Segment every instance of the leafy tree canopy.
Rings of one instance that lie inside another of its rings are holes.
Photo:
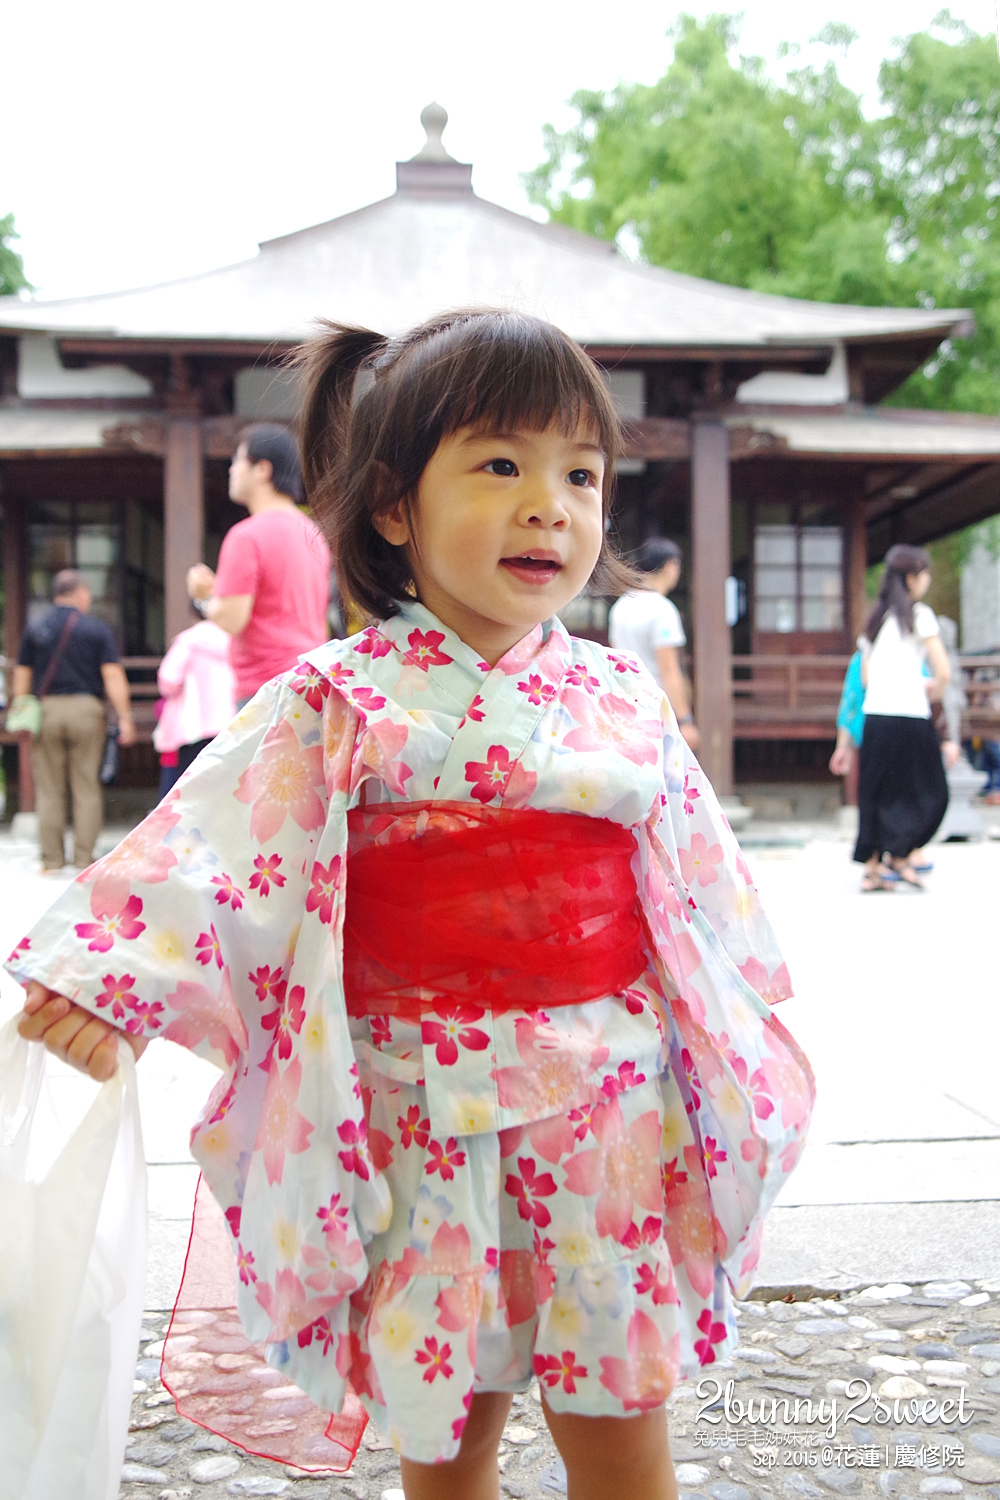
[[[0,295],[10,295],[22,289],[30,289],[30,284],[25,276],[22,258],[11,246],[10,241],[18,238],[14,225],[13,213],[0,217]]]
[[[738,55],[739,18],[717,13],[703,22],[683,14],[672,29],[673,59],[655,85],[621,84],[609,93],[580,91],[570,100],[579,118],[564,134],[545,127],[546,160],[523,180],[531,199],[560,221],[632,248],[651,263],[747,288],[832,302],[968,307],[976,314],[977,334],[943,351],[896,394],[900,403],[995,412],[1000,404],[1000,67],[995,36],[982,37],[943,10],[930,29],[903,39],[879,71],[880,109],[872,118],[839,76],[836,57],[857,39],[846,25],[831,22],[814,40],[829,49],[826,64],[769,70],[762,59]],[[794,49],[785,47],[780,61],[794,63]]]

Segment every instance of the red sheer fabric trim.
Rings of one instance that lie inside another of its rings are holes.
[[[199,1179],[184,1270],[161,1361],[161,1380],[174,1398],[177,1413],[255,1455],[308,1470],[347,1472],[356,1455],[368,1418],[353,1390],[348,1386],[342,1415],[329,1415],[266,1361],[264,1346],[251,1343],[242,1330],[236,1306],[237,1262],[223,1213],[203,1180]],[[313,1327],[299,1335],[323,1338],[324,1330]]]
[[[382,804],[350,811],[344,943],[344,982],[349,1014],[391,1014],[414,1020],[438,1006],[473,1002],[494,1011],[550,1008],[583,1002],[625,990],[646,968],[636,886],[630,863],[637,847],[632,832],[609,820],[526,809],[479,808],[469,803]]]

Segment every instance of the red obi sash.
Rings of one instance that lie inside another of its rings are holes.
[[[469,803],[385,803],[350,811],[344,942],[344,981],[349,1015],[390,1014],[417,1021],[428,1008],[472,1002],[494,1011],[559,1007],[620,993],[646,968],[635,881],[629,865],[637,847],[632,832],[609,820],[534,810],[481,808]]]

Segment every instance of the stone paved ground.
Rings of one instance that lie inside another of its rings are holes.
[[[781,1013],[813,1061],[821,1091],[810,1146],[769,1221],[756,1300],[741,1309],[741,1347],[731,1369],[714,1372],[734,1381],[729,1426],[700,1417],[694,1387],[682,1386],[669,1405],[680,1490],[687,1500],[822,1500],[841,1492],[861,1500],[915,1500],[958,1493],[1000,1500],[1000,1139],[996,1076],[1000,1036],[995,935],[1000,843],[940,846],[929,892],[861,899],[846,847],[820,835],[797,846],[755,849],[749,860],[795,977],[798,996]],[[157,1042],[140,1069],[144,1132],[150,1169],[151,1235],[146,1327],[122,1497],[178,1500],[254,1494],[377,1500],[400,1485],[396,1457],[370,1434],[349,1476],[304,1478],[240,1453],[178,1418],[157,1379],[156,1347],[180,1275],[196,1172],[186,1149],[186,1133],[214,1077],[211,1068],[177,1049]],[[965,1383],[964,1422],[913,1423],[902,1410],[884,1424],[862,1421],[864,1406],[825,1443],[818,1423],[792,1423],[800,1444],[776,1440],[789,1424],[737,1415],[736,1401],[845,1399],[842,1386],[853,1378],[869,1379],[875,1389],[915,1380],[930,1399],[952,1399]],[[562,1475],[537,1402],[529,1393],[514,1410],[502,1457],[504,1492],[537,1500],[564,1493]],[[39,879],[33,846],[0,836],[0,902],[10,946],[58,893],[62,883]],[[19,1007],[21,991],[0,977],[0,1015]],[[875,1280],[909,1282],[881,1300],[858,1290]],[[927,1285],[930,1277],[966,1278],[962,1288]],[[790,1306],[775,1299],[791,1286],[800,1300]],[[59,1086],[79,1091],[76,1075]]]
[[[742,1344],[732,1364],[708,1367],[700,1396],[694,1382],[681,1385],[668,1404],[671,1440],[681,1500],[828,1500],[832,1494],[871,1500],[920,1500],[938,1495],[1000,1500],[1000,1280],[971,1283],[894,1284],[824,1297],[819,1289],[797,1301],[769,1300],[765,1291],[738,1307]],[[309,1477],[247,1455],[178,1417],[156,1374],[165,1317],[147,1316],[120,1500],[221,1500],[225,1496],[289,1496],[291,1500],[400,1500],[398,1461],[370,1427],[349,1475]],[[500,1454],[502,1494],[514,1500],[547,1500],[566,1493],[565,1473],[550,1442],[534,1384],[530,1394],[516,1398]],[[830,1436],[831,1401],[839,1402],[837,1431]],[[926,1402],[952,1403],[943,1420]]]

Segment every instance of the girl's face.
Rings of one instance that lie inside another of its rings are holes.
[[[602,486],[606,459],[589,429],[581,428],[569,438],[553,427],[489,435],[463,428],[441,442],[420,478],[411,525],[401,502],[374,522],[389,543],[407,547],[419,600],[492,665],[525,634],[565,606],[584,587],[597,562],[603,540]]]
[[[929,588],[931,581],[931,573],[929,569],[925,569],[918,573],[907,575],[906,584],[911,597],[915,602],[922,600]]]

